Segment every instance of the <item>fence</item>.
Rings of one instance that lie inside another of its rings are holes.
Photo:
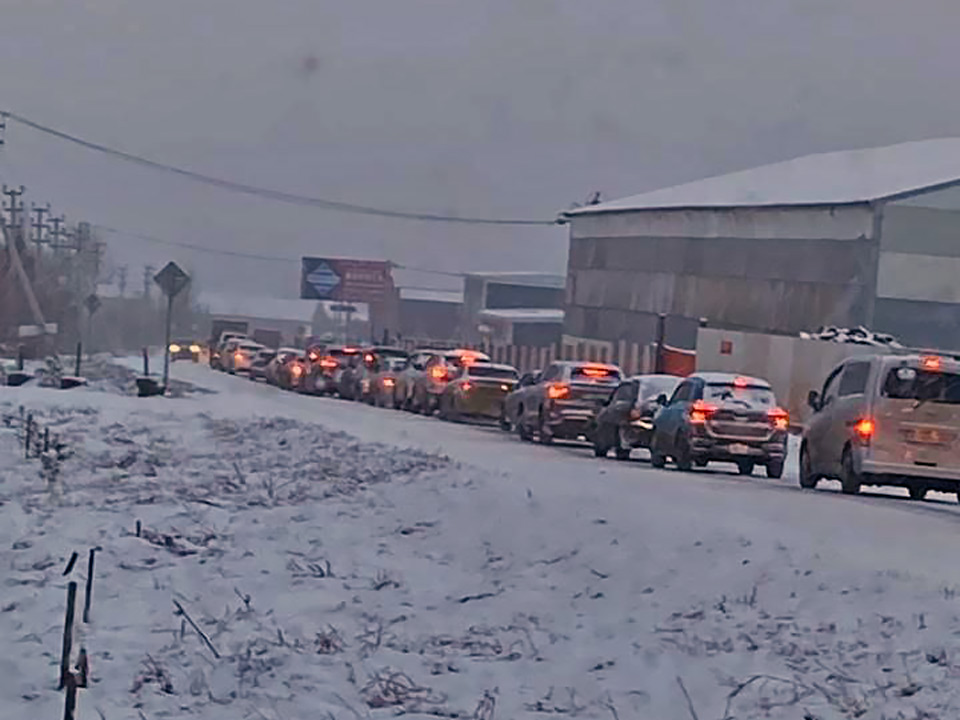
[[[618,365],[626,375],[655,372],[656,345],[644,345],[623,341],[611,342],[566,337],[558,344],[547,346],[524,346],[484,343],[471,348],[487,353],[494,362],[512,365],[522,373],[542,369],[556,360],[567,360],[610,363]],[[695,370],[696,353],[664,345],[661,368],[664,373],[686,376]],[[419,345],[414,341],[406,341],[405,346],[408,351],[418,347],[430,347],[430,343]]]
[[[697,351],[697,368],[702,371],[730,372],[763,378],[770,382],[779,401],[797,424],[808,419],[807,395],[811,389],[819,389],[830,371],[846,358],[858,355],[875,354],[884,351],[871,346],[835,343],[796,337],[702,328],[698,332]]]

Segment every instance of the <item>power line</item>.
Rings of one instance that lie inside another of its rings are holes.
[[[145,167],[170,173],[229,191],[237,192],[295,205],[321,207],[325,209],[358,214],[419,221],[487,225],[551,226],[565,223],[563,219],[550,220],[465,217],[419,212],[393,210],[295,194],[256,186],[216,177],[160,162],[141,156],[93,142],[39,123],[13,112],[0,112],[0,122],[8,118],[34,130],[89,149]]]
[[[294,258],[211,248],[191,243],[166,239],[140,233],[123,230],[104,225],[95,224],[91,227],[103,232],[134,238],[142,241],[188,249],[199,252],[262,261],[289,263],[298,265],[302,262],[302,258]],[[439,270],[412,265],[401,264],[390,261],[392,268],[460,278],[466,277],[468,273]]]

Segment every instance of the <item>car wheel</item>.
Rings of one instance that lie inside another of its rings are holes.
[[[507,416],[505,407],[501,407],[500,416],[498,422],[500,429],[505,432],[509,432],[513,429],[513,425]]]
[[[928,491],[928,488],[922,485],[912,484],[908,486],[909,496],[911,500],[919,501],[924,499]]]
[[[784,460],[781,459],[769,461],[766,465],[766,474],[768,478],[775,479],[782,479],[784,468]]]
[[[632,452],[632,446],[629,440],[625,436],[623,428],[621,426],[618,430],[618,442],[615,448],[615,455],[618,460],[623,461],[629,460]]]
[[[710,461],[706,458],[700,457],[694,458],[694,463],[695,467],[700,468],[706,468]]]
[[[650,460],[652,467],[659,469],[664,468],[666,463],[666,457],[659,449],[659,443],[656,434],[654,434],[650,442],[650,446],[649,450],[650,454]]]
[[[748,460],[738,460],[737,465],[739,474],[745,476],[749,476],[753,474],[755,466],[755,462]]]
[[[682,432],[677,435],[675,442],[674,459],[678,470],[686,472],[691,471],[693,467],[693,462],[692,453],[687,436]]]
[[[819,480],[818,476],[814,474],[812,467],[812,462],[806,445],[801,446],[799,470],[799,478],[800,486],[805,489],[814,489],[817,485]]]
[[[842,493],[851,495],[859,493],[861,485],[861,477],[856,471],[852,455],[848,448],[843,451],[842,462],[841,487]]]
[[[546,425],[545,417],[541,408],[538,418],[538,436],[540,444],[549,445],[553,443],[553,437]]]

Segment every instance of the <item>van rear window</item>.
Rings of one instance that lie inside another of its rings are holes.
[[[960,404],[960,375],[949,373],[928,371],[917,369],[900,367],[891,369],[888,373],[883,385],[883,395],[889,398],[948,404]]]

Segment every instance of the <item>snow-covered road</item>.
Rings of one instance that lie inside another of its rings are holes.
[[[23,461],[14,426],[0,431],[0,556],[6,574],[0,599],[0,707],[14,719],[56,716],[55,681],[65,582],[60,570],[71,551],[101,545],[93,623],[85,629],[96,683],[81,695],[81,709],[98,708],[108,720],[145,717],[269,718],[383,717],[403,708],[408,717],[585,718],[947,718],[960,716],[959,569],[954,567],[960,533],[960,508],[946,495],[918,504],[886,493],[849,498],[830,491],[800,492],[792,463],[783,482],[718,472],[656,471],[643,462],[598,461],[584,447],[527,445],[492,428],[457,425],[340,401],[295,395],[179,362],[174,376],[217,392],[174,399],[136,399],[94,389],[65,393],[34,388],[0,389],[0,412],[23,405],[62,427],[78,454],[66,462],[62,499],[37,480],[37,461]],[[172,598],[182,602],[220,648],[217,660],[173,614]],[[157,543],[131,535],[139,518]]]

